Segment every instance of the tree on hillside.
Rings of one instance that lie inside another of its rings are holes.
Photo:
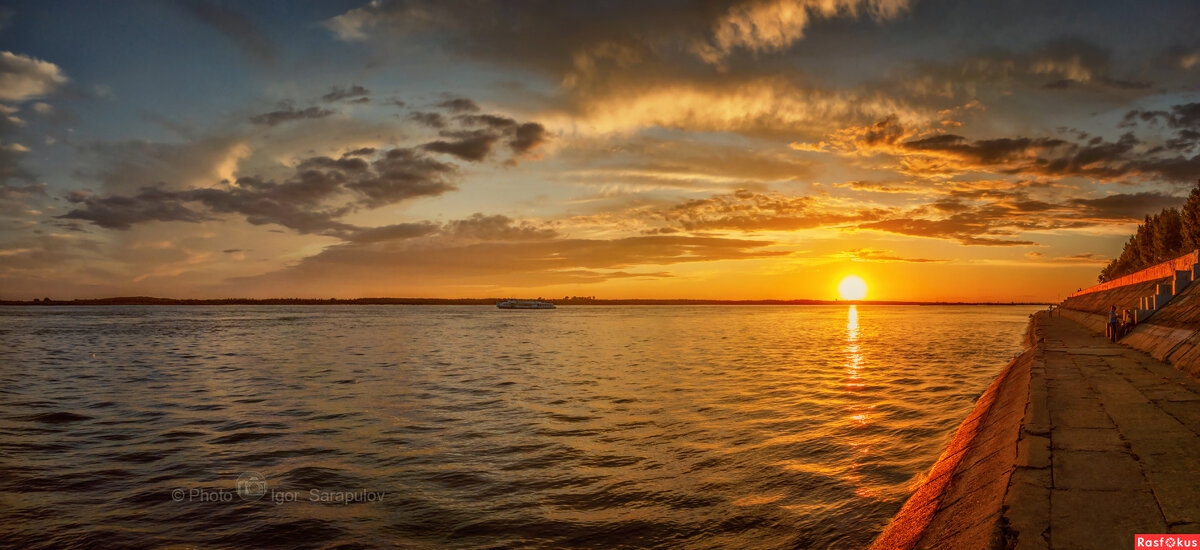
[[[1143,223],[1137,228],[1137,235],[1139,244],[1138,251],[1139,258],[1138,263],[1139,266],[1148,266],[1156,263],[1155,248],[1155,241],[1156,219],[1157,215],[1153,216],[1147,214],[1144,219]]]
[[[1183,245],[1182,230],[1182,219],[1178,210],[1171,208],[1167,208],[1154,218],[1155,223],[1154,238],[1154,263],[1160,263],[1175,258],[1181,254]]]
[[[1142,224],[1138,226],[1136,233],[1127,240],[1119,256],[1108,263],[1101,271],[1098,278],[1100,282],[1106,282],[1154,265],[1180,256],[1200,247],[1200,181],[1198,181],[1181,209],[1168,208],[1154,215],[1146,215]]]
[[[1184,250],[1192,250],[1200,248],[1200,182],[1198,182],[1191,192],[1182,208],[1181,215],[1183,246]]]

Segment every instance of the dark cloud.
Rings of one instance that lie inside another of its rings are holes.
[[[317,233],[343,238],[353,238],[364,229],[339,221],[341,217],[362,208],[376,208],[413,198],[438,196],[455,188],[448,178],[454,174],[454,168],[409,149],[393,149],[371,162],[356,156],[307,158],[298,164],[292,176],[280,182],[256,177],[243,177],[219,187],[171,191],[156,188],[144,188],[137,195],[97,197],[76,193],[69,196],[70,202],[82,205],[59,218],[85,220],[108,229],[127,229],[135,224],[153,220],[197,222],[210,217],[185,205],[195,203],[202,205],[211,214],[240,214],[253,225],[277,224],[301,233]]]
[[[83,206],[59,217],[65,219],[85,220],[105,229],[128,230],[135,224],[153,221],[168,221],[200,222],[209,218],[204,214],[190,209],[183,205],[175,194],[155,187],[146,187],[135,195],[126,197],[119,196],[97,197],[82,193],[74,192],[68,195],[68,201]]]
[[[357,244],[367,244],[390,241],[396,241],[416,238],[433,234],[439,230],[439,226],[429,222],[419,222],[415,223],[405,223],[376,227],[368,227],[356,229],[342,236],[344,240]]]
[[[436,129],[441,129],[445,127],[447,123],[445,118],[441,113],[423,112],[412,112],[408,118],[428,127]]]
[[[518,154],[523,154],[536,148],[547,140],[547,135],[545,127],[539,123],[531,122],[520,125],[516,128],[512,137],[509,141],[509,145],[514,152]]]
[[[376,151],[376,149],[372,147],[364,147],[357,149],[353,150],[343,153],[343,158],[347,157],[360,156],[368,156],[373,155]]]
[[[450,112],[455,113],[469,113],[478,112],[481,108],[473,101],[466,98],[451,98],[438,103],[437,106]]]
[[[1094,199],[1076,198],[1055,202],[1031,199],[1025,189],[1009,190],[985,190],[973,193],[955,192],[956,196],[939,199],[927,205],[906,211],[889,213],[874,221],[858,224],[858,228],[875,230],[913,236],[954,240],[967,245],[1006,246],[1033,245],[1033,241],[1016,237],[1023,233],[1073,229],[1136,222],[1146,214],[1181,205],[1184,198],[1155,192],[1116,194]]]
[[[315,106],[300,110],[295,109],[292,105],[285,105],[281,109],[274,111],[257,115],[251,116],[249,120],[256,124],[271,126],[291,121],[309,119],[317,119],[326,117],[332,115],[333,111],[320,108]]]
[[[936,238],[956,240],[965,245],[998,246],[1024,246],[1037,244],[1032,241],[1007,238],[1015,233],[985,223],[978,217],[969,213],[961,213],[943,219],[895,218],[860,224],[858,228],[875,230],[911,236]]]
[[[495,132],[484,130],[477,130],[473,131],[443,132],[443,136],[456,138],[451,141],[439,140],[424,144],[422,148],[428,151],[447,154],[472,162],[478,162],[484,160],[490,153],[494,145],[500,138]]]
[[[256,61],[265,64],[273,64],[277,56],[275,46],[248,18],[241,14],[211,2],[203,0],[186,0],[183,4],[188,13],[217,30],[232,40],[242,50]]]
[[[480,115],[459,115],[455,118],[463,124],[467,126],[482,126],[497,130],[507,130],[517,126],[518,122],[511,118],[502,116],[486,114]]]
[[[535,122],[521,123],[509,117],[490,114],[462,114],[453,118],[463,130],[444,130],[440,132],[441,136],[448,139],[438,140],[424,144],[422,148],[428,151],[452,155],[468,162],[480,162],[489,156],[498,142],[503,139],[516,157],[531,151],[546,141],[548,136],[544,126]],[[436,113],[412,113],[411,117],[431,127],[442,128],[446,123],[445,119]]]
[[[1140,138],[1134,131],[1127,131],[1114,140],[1064,128],[1060,133],[1073,134],[1074,140],[1051,137],[1003,137],[987,139],[971,139],[965,136],[906,127],[894,115],[869,126],[844,128],[817,144],[796,142],[792,148],[808,151],[834,151],[849,155],[888,155],[895,158],[894,169],[914,177],[946,176],[975,171],[990,172],[1003,175],[1092,178],[1105,181],[1128,179],[1190,183],[1200,178],[1200,155],[1194,150],[1200,143],[1200,102],[1177,105],[1168,110],[1129,110],[1118,125],[1128,129],[1143,124],[1152,126],[1161,125],[1175,130],[1175,134],[1164,140]]]
[[[457,188],[448,179],[456,173],[454,167],[423,155],[412,149],[398,148],[390,150],[372,163],[374,175],[349,182],[345,186],[363,195],[361,202],[365,206],[373,208],[422,196],[437,196]]]
[[[1185,198],[1156,192],[1140,192],[1127,194],[1120,193],[1094,199],[1079,198],[1070,200],[1069,204],[1080,208],[1078,215],[1080,216],[1107,220],[1132,222],[1141,220],[1145,215],[1156,213],[1164,209],[1181,206]]]
[[[657,217],[688,231],[713,230],[764,231],[787,231],[827,226],[878,218],[883,212],[874,210],[856,210],[840,211],[823,208],[818,200],[810,196],[788,196],[772,193],[758,193],[743,189],[731,194],[716,195],[705,199],[693,199],[656,212]]]
[[[556,237],[558,232],[550,228],[542,227],[526,222],[518,224],[511,218],[501,215],[495,215],[487,216],[481,213],[477,213],[468,218],[449,222],[446,227],[447,234],[460,238],[484,241],[529,241],[549,239]]]
[[[865,208],[855,205],[837,206],[815,196],[791,196],[745,190],[685,201],[664,209],[633,211],[634,216],[650,215],[668,222],[667,228],[691,231],[790,231],[815,228],[860,229],[880,231],[909,236],[951,240],[966,245],[997,246],[1024,246],[1037,244],[1021,234],[1101,226],[1138,221],[1145,214],[1181,205],[1183,198],[1155,192],[1117,194],[1095,199],[1078,198],[1059,201],[1041,200],[1028,196],[1034,184],[992,189],[993,182],[976,182],[982,187],[971,189],[972,182],[958,182],[951,188],[937,190],[945,195],[923,205],[910,208]],[[874,251],[845,257],[898,261],[906,260]],[[647,234],[661,234],[661,226],[642,231]]]
[[[322,96],[322,100],[326,102],[333,102],[350,99],[355,102],[370,98],[364,97],[370,95],[370,91],[360,85],[355,84],[347,88],[336,86],[328,93]]]
[[[1011,162],[1031,149],[1050,151],[1069,144],[1064,140],[1052,138],[1005,138],[971,141],[962,136],[947,134],[904,142],[903,147],[912,151],[950,153],[960,157],[969,162],[982,165],[992,165]]]
[[[1126,127],[1136,126],[1140,122],[1153,124],[1162,123],[1176,131],[1175,136],[1165,141],[1163,149],[1180,152],[1190,150],[1200,145],[1200,101],[1186,104],[1175,105],[1168,110],[1152,110],[1148,111],[1139,109],[1130,110],[1124,115],[1121,126]]]

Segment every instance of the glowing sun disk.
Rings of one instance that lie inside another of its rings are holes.
[[[865,298],[867,294],[867,285],[863,279],[855,275],[847,275],[838,283],[838,294],[840,299],[845,300],[861,300]]]

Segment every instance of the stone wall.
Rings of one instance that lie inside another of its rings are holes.
[[[1142,351],[1160,360],[1170,364],[1193,377],[1200,378],[1200,284],[1194,284],[1189,286],[1144,322],[1140,323],[1122,339],[1121,343]]]
[[[1011,532],[1009,523],[1012,519],[1004,516],[1006,494],[1018,494],[1009,489],[1010,482],[1019,485],[1021,464],[1029,459],[1028,453],[1022,450],[1022,426],[1041,426],[1040,411],[1030,405],[1030,374],[1042,368],[1037,346],[1032,346],[1008,364],[979,399],[923,482],[872,546],[873,550],[923,548],[989,548],[1004,547]],[[1036,338],[1036,321],[1031,321],[1026,337],[1027,343],[1032,345]]]
[[[1194,265],[1200,262],[1200,250],[1195,250],[1184,255],[1128,275],[1075,292],[1070,297],[1074,297],[1090,293],[1117,288],[1156,279],[1170,278],[1176,270],[1191,270]]]
[[[1109,309],[1114,304],[1119,311],[1130,310],[1139,311],[1136,325],[1121,339],[1121,343],[1144,352],[1194,377],[1200,377],[1200,284],[1191,284],[1191,280],[1200,274],[1200,264],[1184,265],[1196,258],[1195,252],[1103,285],[1098,285],[1073,294],[1061,304],[1059,310],[1061,314],[1078,322],[1094,332],[1104,333]],[[1145,300],[1150,297],[1154,297],[1149,304]],[[1122,281],[1129,284],[1112,285]],[[1166,293],[1160,292],[1168,287],[1170,291]]]
[[[1142,298],[1155,294],[1158,285],[1169,281],[1168,277],[1162,277],[1113,288],[1073,295],[1065,300],[1059,308],[1066,316],[1097,332],[1104,333],[1110,306],[1116,306],[1119,312],[1129,309],[1139,309]]]

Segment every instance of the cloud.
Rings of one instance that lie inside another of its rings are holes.
[[[135,224],[153,221],[168,221],[200,222],[209,218],[203,214],[183,206],[175,194],[155,187],[146,187],[133,196],[120,196],[94,197],[82,192],[74,192],[67,195],[70,203],[83,205],[83,208],[73,210],[60,218],[86,221],[107,229],[128,230]]]
[[[1113,142],[1097,136],[1079,142],[1053,137],[1006,137],[978,139],[905,125],[895,116],[889,116],[872,125],[847,127],[830,134],[819,143],[795,143],[791,146],[797,150],[830,152],[852,157],[888,156],[895,160],[890,168],[914,177],[947,177],[974,171],[986,171],[1003,175],[1093,178],[1106,181],[1132,177],[1175,182],[1190,182],[1200,178],[1200,154],[1189,157],[1176,153],[1188,150],[1187,139],[1191,134],[1180,134],[1175,143],[1182,148],[1152,147],[1132,132],[1126,132]],[[1130,121],[1166,119],[1182,126],[1193,123],[1188,106],[1180,106],[1178,111],[1144,113],[1136,110],[1126,114],[1124,125],[1136,124]]]
[[[0,51],[0,101],[10,101],[19,102],[46,96],[69,80],[58,66],[50,62],[6,51]]]
[[[374,174],[367,172],[366,176],[347,183],[346,187],[363,195],[362,204],[373,208],[423,196],[437,196],[457,188],[447,180],[457,172],[454,167],[423,155],[413,149],[397,148],[388,151],[372,163]]]
[[[1016,232],[985,223],[979,218],[968,213],[961,213],[943,219],[895,218],[860,224],[857,228],[881,231],[911,236],[936,238],[956,240],[965,245],[994,246],[1027,246],[1037,244],[1033,241],[1008,238]]]
[[[1174,105],[1168,110],[1148,110],[1134,109],[1127,112],[1124,116],[1120,127],[1136,127],[1141,122],[1153,125],[1158,124],[1164,124],[1168,127],[1176,130],[1175,136],[1167,140],[1162,147],[1166,150],[1183,152],[1196,148],[1200,143],[1200,102]]]
[[[1104,197],[1092,199],[1078,198],[1069,200],[1069,204],[1080,207],[1079,216],[1104,220],[1134,222],[1141,221],[1145,215],[1156,213],[1164,209],[1178,207],[1184,203],[1184,198],[1157,192],[1139,192],[1137,193],[1116,193]]]
[[[322,100],[326,102],[333,102],[350,99],[353,100],[360,100],[370,95],[370,91],[360,85],[355,84],[347,88],[336,86],[328,93],[322,96]]]
[[[1106,264],[1111,260],[1104,255],[1092,253],[1080,253],[1078,254],[1068,255],[1055,258],[1055,262],[1072,263],[1101,264]]]
[[[512,137],[508,142],[511,149],[517,154],[521,154],[526,153],[536,148],[547,140],[547,133],[545,128],[542,124],[534,122],[529,122],[516,127]]]
[[[515,220],[503,215],[494,215],[488,216],[481,213],[477,213],[470,217],[449,222],[446,227],[446,233],[457,238],[482,241],[534,241],[554,238],[558,235],[555,230],[547,227],[541,227],[528,222],[517,224]]]
[[[918,188],[908,191],[917,195],[935,194],[930,202],[907,208],[853,202],[824,195],[787,195],[740,190],[731,194],[717,194],[708,198],[687,200],[667,207],[638,207],[625,214],[648,224],[643,234],[666,234],[680,231],[793,231],[809,229],[831,229],[839,231],[872,230],[908,236],[949,240],[966,245],[991,246],[1027,246],[1038,244],[1024,235],[1136,222],[1145,214],[1180,205],[1183,198],[1155,192],[1118,194],[1097,198],[1076,197],[1059,200],[1041,200],[1030,196],[1030,190],[1038,188],[1037,184],[1016,184],[984,180],[979,182],[951,182],[932,188]],[[905,258],[863,248],[854,258],[899,261]]]
[[[451,98],[438,103],[437,106],[452,113],[470,113],[477,112],[481,109],[474,101],[464,98]]]
[[[832,257],[849,259],[853,261],[872,262],[881,262],[885,263],[894,262],[921,263],[933,263],[948,262],[948,259],[913,258],[899,256],[889,250],[884,250],[868,248],[857,248],[841,252],[833,255]]]
[[[860,11],[865,11],[878,19],[886,19],[895,17],[908,8],[908,0],[768,0],[739,3],[732,6],[713,23],[710,39],[693,45],[694,53],[707,62],[716,64],[721,62],[736,50],[742,49],[755,53],[765,53],[781,51],[802,38],[805,29],[814,17],[857,16]]]
[[[1024,190],[981,190],[975,193],[960,191],[929,204],[903,212],[891,213],[881,219],[858,224],[857,228],[911,236],[955,240],[966,245],[1003,246],[1034,245],[1034,241],[1015,237],[1023,233],[1085,228],[1135,222],[1146,214],[1182,204],[1183,198],[1154,192],[1119,194],[1094,199],[1074,198],[1059,202],[1048,202],[1029,198]]]
[[[776,193],[759,193],[741,189],[734,193],[715,195],[705,199],[692,199],[667,208],[653,211],[654,215],[679,228],[690,231],[709,230],[765,231],[790,231],[829,226],[877,218],[882,215],[882,211],[863,209],[836,208],[811,196],[788,196]]]
[[[101,197],[78,193],[69,195],[69,201],[82,206],[58,217],[64,219],[86,220],[102,228],[124,230],[135,224],[151,221],[200,222],[216,214],[240,214],[253,225],[277,224],[301,233],[316,233],[347,239],[362,238],[366,235],[378,235],[338,219],[361,208],[375,208],[419,197],[434,197],[456,188],[447,178],[456,172],[453,167],[430,158],[410,149],[398,148],[385,152],[370,162],[355,155],[340,158],[312,157],[301,161],[288,179],[278,182],[257,177],[242,177],[217,187],[170,191],[155,187],[143,189],[133,196],[113,195]],[[209,214],[187,207],[193,203],[201,204]]]
[[[414,223],[405,223],[374,227],[368,227],[357,229],[345,234],[342,238],[350,243],[364,244],[411,239],[429,235],[439,231],[439,226],[429,222],[418,222]]]
[[[493,132],[485,130],[476,130],[474,131],[442,132],[444,136],[456,138],[452,141],[438,140],[424,144],[422,148],[428,151],[447,154],[472,162],[478,162],[484,160],[490,153],[499,136]]]
[[[244,52],[256,61],[263,64],[273,64],[277,56],[275,47],[269,39],[248,18],[241,14],[211,2],[203,0],[186,0],[183,5],[188,13],[217,30],[232,40]]]
[[[113,194],[131,194],[143,188],[162,184],[171,189],[208,186],[222,179],[231,179],[238,162],[250,154],[250,147],[241,135],[202,138],[183,143],[161,143],[138,140],[90,143],[77,147],[78,166],[74,174],[77,178],[98,181],[103,187],[102,191]]]
[[[577,140],[571,149],[558,151],[558,157],[578,169],[565,173],[570,179],[595,183],[604,186],[629,183],[648,186],[671,187],[720,187],[724,189],[751,186],[756,183],[809,180],[817,175],[818,163],[779,147],[716,144],[700,139],[676,138],[671,140],[643,137],[622,139],[619,146],[609,146],[607,141],[588,142]]]
[[[534,122],[521,123],[510,117],[491,114],[472,114],[477,108],[469,99],[449,100],[469,102],[469,107],[456,107],[449,110],[461,112],[452,119],[463,129],[439,131],[439,136],[450,139],[435,140],[422,145],[422,149],[432,152],[448,154],[469,162],[479,162],[485,160],[492,152],[496,144],[503,138],[516,157],[529,153],[548,139],[548,134],[542,124]],[[413,113],[410,117],[425,125],[440,129],[447,125],[446,119],[437,113],[419,113]]]
[[[441,113],[421,112],[414,112],[409,115],[409,119],[413,120],[425,126],[436,129],[443,129],[447,124],[445,117]]]
[[[249,120],[254,123],[268,126],[272,126],[287,122],[298,120],[313,119],[323,118],[332,115],[333,111],[320,108],[315,106],[300,110],[295,109],[291,104],[286,104],[278,110],[257,115],[251,116]]]
[[[395,295],[398,289],[428,288],[434,280],[441,289],[446,285],[468,285],[490,287],[531,287],[560,284],[588,284],[633,277],[670,277],[661,271],[631,272],[625,270],[674,264],[777,257],[786,253],[768,249],[773,243],[769,241],[707,237],[649,236],[605,239],[551,238],[544,236],[536,239],[475,242],[464,242],[436,237],[398,242],[350,243],[329,247],[289,268],[259,276],[230,280],[230,286],[249,290],[286,287],[305,294],[326,295],[331,285],[350,286],[359,292]]]
[[[1175,58],[1175,64],[1180,68],[1184,70],[1190,70],[1200,65],[1200,52],[1185,52],[1178,54]]]
[[[734,132],[756,137],[776,138],[781,136],[820,135],[835,129],[843,122],[876,119],[909,109],[900,100],[868,90],[835,90],[797,81],[785,76],[733,77],[720,81],[613,82],[610,86],[578,92],[569,99],[568,120],[552,121],[551,126],[570,126],[600,134],[623,133],[655,126],[669,129],[698,132]]]

